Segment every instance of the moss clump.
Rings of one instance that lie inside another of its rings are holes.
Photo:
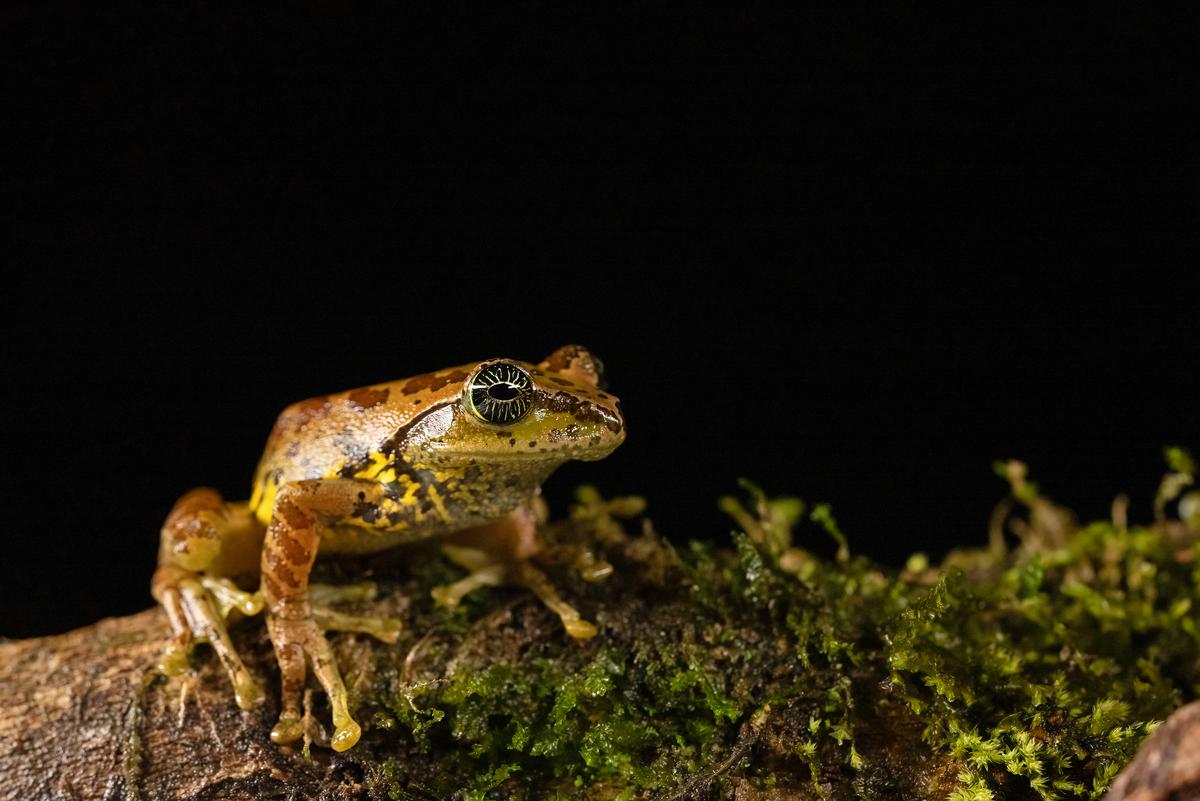
[[[1200,584],[1194,499],[1178,499],[1191,481],[1192,460],[1175,448],[1156,508],[1160,518],[1150,527],[1129,526],[1118,503],[1112,520],[1082,526],[1039,493],[1016,461],[997,466],[1012,488],[987,549],[955,551],[938,567],[919,554],[898,572],[853,554],[829,507],[773,498],[744,482],[745,498],[719,501],[738,524],[731,552],[700,542],[677,550],[644,520],[635,536],[625,531],[643,504],[637,499],[604,500],[585,487],[567,520],[547,526],[544,562],[566,594],[601,628],[598,637],[575,643],[534,599],[513,589],[480,591],[452,614],[429,602],[429,588],[456,575],[433,553],[414,573],[396,566],[379,574],[407,599],[411,638],[398,649],[378,648],[358,690],[375,715],[364,753],[380,757],[371,775],[378,793],[392,798],[537,799],[725,798],[1016,799],[1099,798],[1154,724],[1200,693],[1200,638],[1194,616]],[[796,544],[811,536],[833,538],[836,555],[829,561]],[[605,582],[582,581],[580,572],[596,579],[598,560],[611,561],[616,572]],[[1167,514],[1177,502],[1180,521]]]

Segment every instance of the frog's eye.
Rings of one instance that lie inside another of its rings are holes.
[[[516,422],[526,414],[532,405],[532,382],[529,373],[520,367],[511,363],[499,362],[482,366],[466,385],[464,396],[467,408],[477,417],[485,422],[499,425]]]

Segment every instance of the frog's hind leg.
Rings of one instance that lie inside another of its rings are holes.
[[[528,561],[538,550],[536,535],[536,517],[530,508],[522,506],[493,523],[451,534],[446,539],[443,550],[448,559],[470,571],[467,576],[453,584],[434,588],[432,594],[435,600],[450,607],[456,606],[465,595],[483,586],[514,585],[523,586],[535,593],[560,619],[568,634],[577,639],[587,639],[597,634],[596,626],[583,619],[577,610],[562,599],[546,575]]]
[[[247,517],[241,508],[225,503],[213,489],[199,488],[188,493],[178,501],[163,526],[160,541],[159,565],[151,582],[152,593],[164,608],[173,631],[159,664],[160,670],[167,675],[178,675],[187,669],[189,656],[195,641],[209,642],[228,673],[238,705],[245,710],[262,703],[264,695],[243,664],[225,629],[224,611],[236,607],[244,614],[257,614],[262,604],[257,595],[243,592],[229,581],[201,576],[199,571],[211,568],[221,555],[223,540],[239,535]]]
[[[305,678],[305,654],[311,662],[313,671],[329,698],[335,731],[330,744],[337,752],[346,750],[358,742],[362,730],[349,713],[348,694],[337,667],[331,645],[325,637],[322,626],[363,630],[363,619],[313,609],[309,593],[309,575],[320,544],[320,531],[332,522],[351,514],[357,504],[384,492],[378,483],[336,479],[320,479],[286,483],[278,489],[262,552],[262,590],[268,606],[268,628],[282,674],[281,710],[279,719],[270,736],[280,745],[297,741],[303,733],[300,704]]]

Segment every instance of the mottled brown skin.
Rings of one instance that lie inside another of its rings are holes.
[[[183,671],[194,640],[210,641],[231,678],[239,705],[249,709],[261,702],[262,692],[244,667],[225,630],[225,618],[234,609],[251,616],[264,608],[282,679],[282,710],[271,739],[279,743],[292,743],[302,735],[300,701],[305,679],[306,656],[331,701],[335,731],[331,744],[339,751],[353,746],[361,734],[348,709],[346,692],[324,630],[353,630],[393,643],[400,633],[395,621],[343,615],[317,603],[354,595],[354,588],[309,587],[309,573],[318,554],[377,552],[407,542],[443,536],[446,556],[471,571],[463,580],[434,591],[437,600],[451,606],[480,585],[517,584],[530,588],[559,616],[571,637],[591,637],[596,629],[559,597],[545,576],[525,560],[537,552],[536,522],[529,506],[543,480],[567,459],[602,459],[624,440],[624,424],[617,399],[600,388],[599,362],[580,346],[565,346],[537,365],[505,360],[490,360],[299,402],[284,410],[272,431],[257,470],[249,503],[224,502],[213,489],[196,489],[181,498],[164,524],[152,591],[168,613],[174,633],[160,666],[169,676]],[[525,413],[502,424],[490,423],[466,396],[473,380],[500,366],[523,371],[531,385],[520,390]],[[230,579],[260,571],[260,593],[244,593]]]

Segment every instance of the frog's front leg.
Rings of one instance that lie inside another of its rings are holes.
[[[313,671],[329,697],[335,731],[330,745],[341,752],[355,745],[362,731],[349,712],[348,697],[329,642],[324,635],[324,629],[365,631],[385,641],[394,642],[400,631],[394,622],[346,615],[312,607],[309,591],[309,575],[319,547],[321,531],[334,522],[350,515],[357,504],[379,500],[384,490],[378,483],[336,479],[318,479],[287,483],[279,488],[262,550],[262,591],[268,607],[267,624],[281,673],[282,690],[280,718],[271,733],[272,740],[280,745],[296,741],[303,733],[300,704],[305,678],[305,655],[311,662]]]
[[[536,533],[537,518],[529,506],[521,506],[502,518],[486,525],[460,531],[446,537],[443,551],[448,558],[468,570],[470,574],[453,584],[435,588],[432,593],[435,600],[450,607],[456,606],[465,595],[483,586],[518,585],[533,591],[560,619],[569,635],[580,640],[596,635],[596,626],[582,618],[579,612],[561,598],[545,574],[528,561],[539,551]]]
[[[161,529],[159,563],[151,583],[152,594],[164,608],[174,633],[158,666],[165,675],[178,675],[187,669],[188,658],[195,640],[209,641],[228,673],[238,705],[245,710],[262,703],[264,695],[243,664],[225,629],[225,613],[235,607],[246,615],[258,614],[262,604],[258,596],[243,592],[227,580],[203,575],[202,571],[236,566],[227,554],[222,560],[222,545],[239,544],[230,541],[258,537],[255,526],[244,505],[225,503],[214,489],[198,488],[187,493],[176,503]]]

